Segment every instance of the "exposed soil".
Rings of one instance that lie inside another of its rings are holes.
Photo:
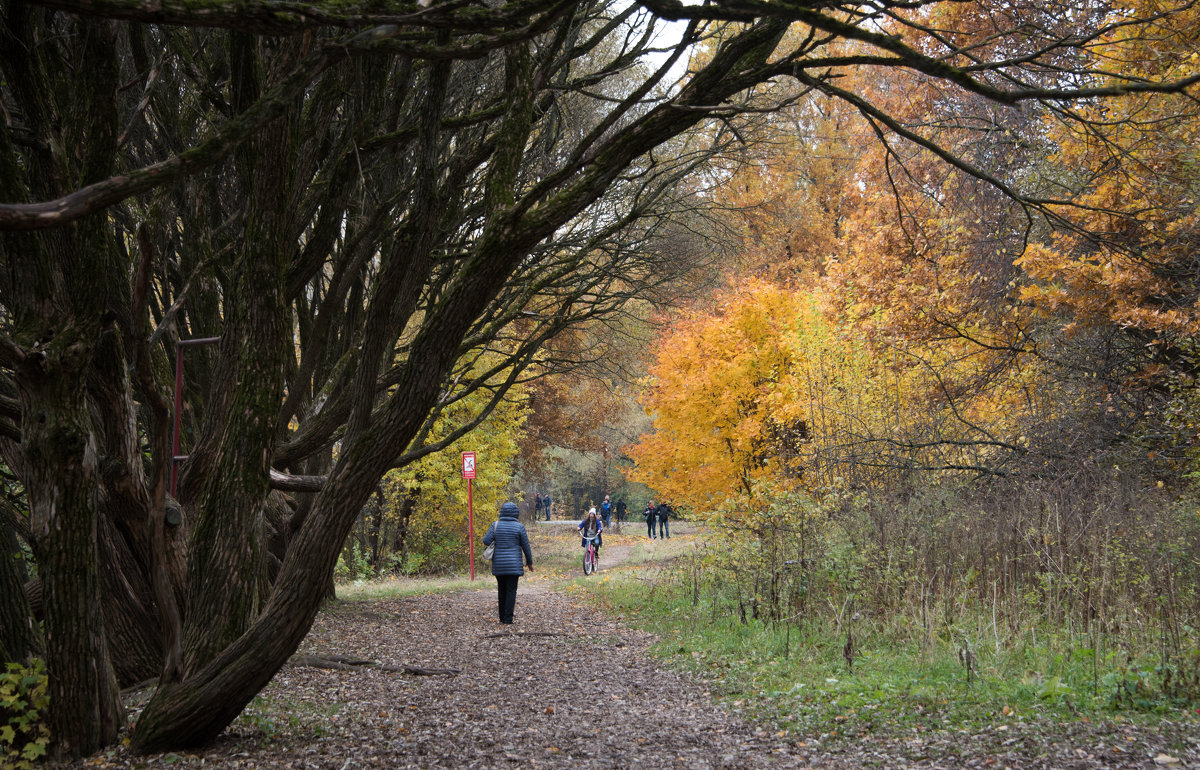
[[[554,580],[541,574],[521,580],[514,626],[498,625],[493,580],[481,575],[479,591],[365,603],[339,603],[321,613],[293,663],[282,670],[241,718],[213,745],[199,752],[136,757],[119,747],[76,767],[371,768],[385,767],[710,768],[805,767],[1038,768],[1200,767],[1200,752],[1194,726],[1165,723],[1155,730],[1076,723],[1068,725],[1003,725],[979,734],[941,733],[865,737],[849,742],[779,733],[717,706],[705,684],[660,668],[646,650],[653,638],[587,606],[586,592],[557,592]],[[602,566],[610,569],[629,553],[618,546],[605,549]],[[313,667],[323,659],[341,665],[330,668]],[[355,665],[362,660],[378,662],[376,666]]]

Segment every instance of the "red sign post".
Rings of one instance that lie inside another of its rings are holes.
[[[473,539],[473,506],[472,493],[473,481],[476,476],[476,464],[475,451],[463,451],[462,456],[462,477],[467,480],[468,504],[468,531],[470,572],[471,580],[474,581],[475,577],[474,544]]]

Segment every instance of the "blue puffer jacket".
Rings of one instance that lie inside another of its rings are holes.
[[[524,563],[533,568],[533,562],[528,535],[523,524],[518,521],[519,508],[513,502],[506,502],[501,507],[498,521],[491,526],[483,539],[485,547],[495,541],[495,546],[491,567],[491,575],[524,575]]]

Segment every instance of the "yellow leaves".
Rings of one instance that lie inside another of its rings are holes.
[[[771,472],[772,450],[766,445],[767,427],[773,413],[780,412],[798,367],[797,352],[791,345],[789,327],[799,314],[796,295],[770,284],[753,282],[721,299],[716,314],[685,317],[659,344],[657,362],[651,369],[655,379],[642,398],[647,409],[656,415],[655,430],[628,451],[637,463],[630,476],[648,484],[672,500],[703,510],[734,492],[750,478]]]
[[[466,449],[477,452],[476,478],[473,483],[473,499],[476,549],[482,550],[481,540],[506,495],[520,432],[526,420],[527,410],[522,403],[521,388],[516,388],[506,400],[500,402],[480,426],[441,451],[430,454],[400,469],[387,474],[380,485],[387,503],[383,508],[384,516],[397,516],[407,508],[401,503],[414,493],[416,504],[409,514],[408,535],[410,546],[420,548],[425,539],[435,539],[441,532],[452,530],[460,537],[465,535],[467,527],[467,486],[460,473],[460,453]],[[481,389],[449,405],[434,424],[426,438],[426,443],[436,443],[476,417],[490,399],[490,390]],[[474,371],[485,371],[494,359],[484,354],[475,363]]]

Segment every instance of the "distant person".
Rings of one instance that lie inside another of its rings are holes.
[[[544,504],[543,497],[539,491],[536,495],[535,499],[534,520],[537,521],[542,519]]]
[[[619,498],[615,507],[617,519],[619,523],[624,523],[627,519],[627,506],[623,498]]]
[[[669,539],[669,525],[668,523],[672,510],[667,501],[662,501],[657,508],[657,517],[659,530],[658,534],[660,539],[664,537]]]
[[[605,526],[607,527],[611,526],[613,507],[609,495],[605,495],[604,499],[601,505],[600,512],[601,518]]]
[[[583,520],[580,521],[578,527],[581,537],[581,547],[586,547],[587,543],[586,538],[595,537],[594,546],[596,552],[597,562],[599,558],[599,553],[602,543],[602,533],[604,526],[603,521],[597,515],[596,507],[591,507]]]
[[[524,525],[519,522],[519,507],[514,502],[505,502],[500,508],[498,520],[491,525],[483,540],[485,546],[495,543],[491,566],[491,572],[497,579],[499,622],[503,624],[512,624],[519,578],[524,574],[523,564],[527,566],[530,572],[534,571],[529,539]]]
[[[655,528],[657,512],[653,500],[649,500],[643,513],[647,526],[647,534],[650,539],[655,539]]]
[[[552,514],[552,504],[551,495],[548,491],[543,498],[544,512],[546,521],[550,521]]]

